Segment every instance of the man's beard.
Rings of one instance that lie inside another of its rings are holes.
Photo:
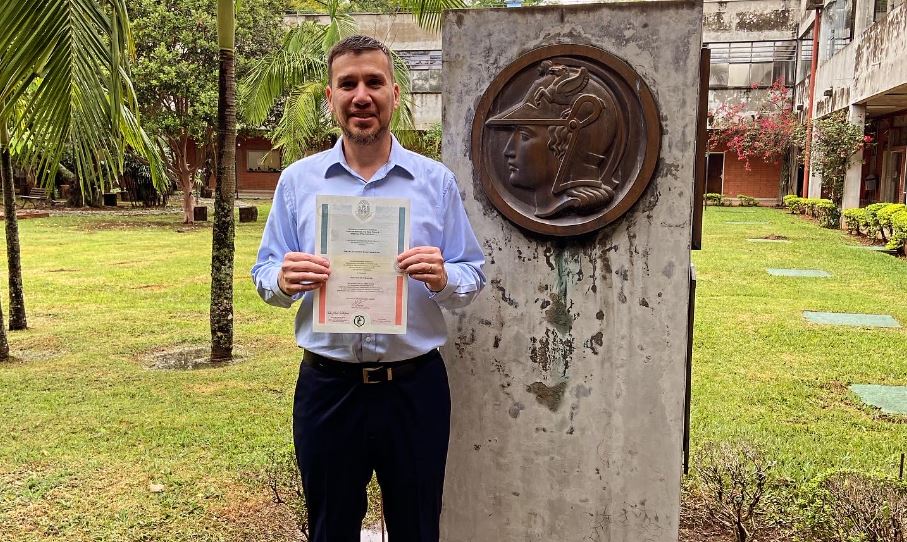
[[[373,132],[354,131],[349,128],[347,124],[343,124],[341,128],[345,138],[351,142],[361,146],[371,145],[377,143],[384,135],[388,131],[388,127],[384,126],[379,126],[379,128]]]

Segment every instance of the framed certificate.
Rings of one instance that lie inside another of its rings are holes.
[[[316,199],[317,217],[316,253],[330,261],[331,274],[327,282],[319,289],[314,291],[313,318],[313,331],[329,333],[366,333],[405,334],[407,327],[408,280],[396,265],[396,256],[408,249],[410,241],[410,199],[317,195]]]

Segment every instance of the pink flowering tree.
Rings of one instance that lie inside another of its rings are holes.
[[[822,188],[832,201],[839,205],[843,196],[843,187],[847,170],[858,152],[873,142],[872,136],[864,135],[863,127],[852,123],[847,120],[845,111],[841,110],[814,121],[813,140],[811,154],[811,163],[814,170],[822,176]]]
[[[762,104],[757,112],[745,112],[747,104],[743,102],[732,104],[725,103],[712,112],[712,128],[709,141],[709,150],[716,151],[727,149],[734,152],[747,170],[751,170],[751,161],[756,159],[774,163],[787,156],[802,134],[803,130],[791,104],[791,90],[783,85],[779,78],[770,88],[768,99]]]

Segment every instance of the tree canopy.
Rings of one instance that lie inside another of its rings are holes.
[[[184,191],[184,208],[191,213],[191,192],[203,169],[213,167],[213,149],[217,116],[218,78],[217,0],[127,0],[132,17],[137,59],[133,69],[137,97],[145,122],[151,131],[166,140],[168,148],[168,167]],[[252,60],[264,56],[280,44],[284,30],[282,16],[286,6],[285,0],[243,0],[236,14],[236,77],[242,77]]]

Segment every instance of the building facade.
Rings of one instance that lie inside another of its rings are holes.
[[[705,0],[703,24],[703,45],[711,50],[708,110],[715,111],[723,104],[745,102],[744,113],[756,114],[775,80],[790,89],[790,105],[805,121],[845,109],[851,121],[862,125],[875,142],[855,158],[845,183],[844,209],[878,201],[905,201],[905,181],[907,162],[907,8],[902,0],[791,0]],[[424,130],[441,121],[441,34],[420,28],[409,14],[355,14],[360,32],[384,41],[409,63],[412,86],[412,109],[417,129]],[[821,178],[791,157],[772,161],[750,160],[749,168],[729,149],[712,149],[707,158],[707,192],[718,192],[732,199],[741,194],[757,198],[764,205],[776,204],[787,193],[821,197]],[[266,138],[239,138],[237,185],[240,195],[268,196],[274,189],[279,175],[279,155],[271,150]],[[283,20],[291,26],[305,20],[328,20],[323,16],[289,13]]]
[[[799,30],[801,35],[810,34],[818,26],[819,57],[811,101],[808,83],[797,87],[798,103],[812,104],[812,116],[818,118],[843,109],[850,121],[862,126],[873,142],[854,158],[845,180],[842,207],[848,209],[876,202],[905,202],[905,178],[907,174],[907,57],[907,7],[904,0],[834,0],[814,9],[804,8]],[[808,185],[809,197],[819,197],[822,193],[821,178],[812,173]]]

